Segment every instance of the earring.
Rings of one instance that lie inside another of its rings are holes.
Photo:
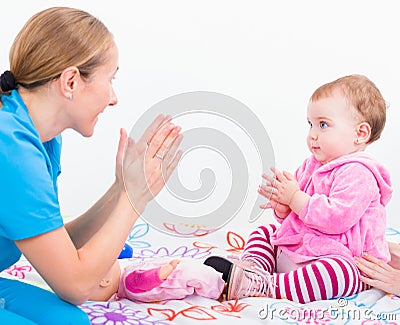
[[[68,100],[71,101],[72,101],[73,97],[72,93],[70,93],[68,97]]]

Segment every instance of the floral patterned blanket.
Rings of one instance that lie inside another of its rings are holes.
[[[235,301],[219,301],[205,298],[195,294],[184,299],[151,303],[132,302],[126,299],[112,299],[107,302],[88,302],[80,307],[88,314],[92,324],[103,325],[125,325],[186,324],[200,323],[209,324],[243,324],[247,323],[272,324],[366,324],[370,325],[385,324],[400,324],[400,298],[383,292],[377,289],[372,289],[347,298],[314,302],[306,304],[299,304],[288,300],[257,297],[243,299]],[[177,237],[161,233],[140,221],[132,230],[127,242],[133,249],[133,258],[120,260],[121,264],[160,258],[195,259],[201,261],[211,255],[225,255],[240,254],[244,247],[246,239],[251,229],[237,228],[228,225],[216,232],[206,235],[201,233],[191,237]],[[48,289],[46,284],[32,267],[25,259],[21,258],[19,262],[1,273],[1,276],[19,279]],[[396,242],[400,242],[400,229],[387,228],[387,239]]]

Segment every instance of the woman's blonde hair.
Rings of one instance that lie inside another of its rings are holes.
[[[338,79],[323,85],[316,90],[312,95],[310,101],[316,101],[331,95],[336,91],[343,95],[351,106],[361,115],[364,120],[359,122],[367,122],[371,128],[371,135],[369,141],[366,143],[371,143],[379,139],[386,123],[386,103],[381,93],[374,83],[366,77],[362,75],[349,75]]]
[[[39,12],[29,19],[16,37],[9,53],[10,70],[14,76],[16,83],[26,88],[33,89],[59,77],[64,69],[71,66],[76,66],[79,70],[82,77],[88,79],[96,68],[104,63],[105,53],[113,41],[113,36],[101,21],[85,11],[66,7],[54,7]]]

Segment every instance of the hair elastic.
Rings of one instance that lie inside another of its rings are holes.
[[[15,80],[14,75],[8,70],[7,69],[0,77],[0,87],[3,92],[7,92],[17,88],[17,84]]]

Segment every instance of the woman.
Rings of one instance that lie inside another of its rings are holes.
[[[173,125],[168,117],[158,116],[136,143],[121,129],[116,161],[115,181],[97,203],[81,216],[64,225],[60,212],[57,190],[57,178],[60,172],[61,133],[69,127],[86,137],[92,136],[98,116],[106,107],[117,105],[117,98],[113,89],[112,81],[118,69],[118,51],[112,35],[100,20],[79,9],[56,7],[39,12],[28,21],[16,37],[10,51],[10,69],[0,76],[0,166],[2,177],[0,184],[0,271],[14,264],[23,254],[53,290],[55,294],[22,282],[0,278],[0,298],[4,299],[4,309],[0,309],[0,323],[33,324],[89,324],[88,316],[75,306],[86,301],[115,262],[132,227],[151,199],[159,193],[180,159],[181,153],[177,149],[181,141],[180,127]]]

